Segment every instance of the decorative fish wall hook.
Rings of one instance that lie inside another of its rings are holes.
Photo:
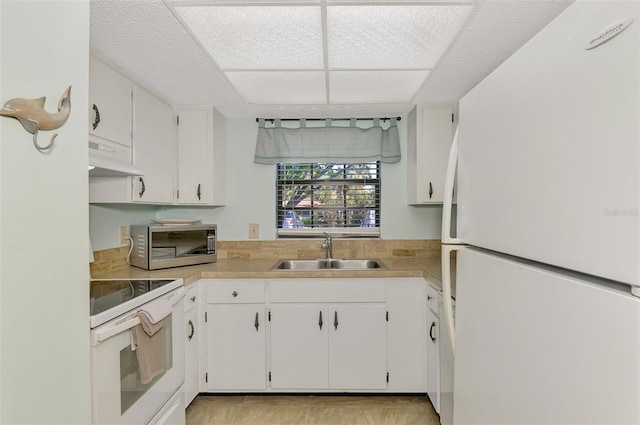
[[[64,125],[69,116],[71,107],[71,97],[70,99],[71,86],[69,86],[63,94],[58,103],[58,112],[54,113],[49,113],[45,111],[44,106],[46,97],[42,97],[35,99],[16,98],[8,100],[0,111],[0,116],[5,116],[17,119],[27,131],[33,135],[33,141],[34,145],[38,151],[43,152],[50,150],[53,146],[56,137],[59,133],[54,133],[48,145],[42,146],[38,145],[37,137],[40,130],[48,131],[56,129]]]

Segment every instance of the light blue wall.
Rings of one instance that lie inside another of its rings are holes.
[[[0,0],[0,98],[3,103],[13,98],[35,99],[46,95],[45,110],[51,114],[67,86],[71,86],[71,112],[65,124],[54,131],[59,134],[51,151],[40,153],[34,147],[31,135],[14,119],[0,117],[0,424],[91,424],[91,393],[89,315],[88,218],[87,145],[88,123],[88,81],[90,0],[58,1],[16,1]],[[54,132],[40,131],[38,137],[39,145],[48,144]]]
[[[200,218],[205,222],[218,224],[219,240],[248,240],[249,223],[259,223],[260,240],[275,240],[275,173],[274,166],[254,164],[253,159],[257,129],[255,118],[228,118],[227,123],[227,157],[228,161],[227,182],[227,203],[226,207],[130,206],[90,206],[91,235],[94,250],[118,246],[118,226],[143,223],[152,218]],[[398,164],[382,164],[382,215],[381,234],[384,239],[440,239],[441,206],[429,206],[413,207],[407,205],[406,184],[407,180],[406,151],[407,140],[406,116],[399,123],[399,129],[403,159]]]

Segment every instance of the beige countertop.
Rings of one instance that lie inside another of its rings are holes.
[[[441,267],[439,259],[412,258],[408,259],[400,258],[379,258],[381,262],[389,268],[385,270],[315,270],[311,271],[285,270],[270,271],[270,269],[277,261],[272,259],[221,259],[214,263],[150,271],[134,267],[129,267],[97,274],[91,277],[95,279],[132,278],[183,278],[186,286],[202,278],[316,278],[339,277],[423,277],[437,287],[441,288]]]

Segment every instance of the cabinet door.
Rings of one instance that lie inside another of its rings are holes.
[[[453,137],[454,124],[452,121],[453,111],[451,107],[429,108],[418,106],[409,114],[408,121],[408,182],[407,191],[409,204],[419,204],[442,203],[444,198],[444,182],[449,153]]]
[[[387,364],[386,349],[386,305],[381,303],[353,304],[335,304],[330,308],[329,327],[329,387],[333,389],[386,389]]]
[[[207,388],[211,390],[262,390],[266,388],[265,308],[263,304],[209,304],[206,308],[207,354],[207,371],[208,375]]]
[[[422,110],[422,142],[423,146],[422,151],[422,166],[421,197],[423,203],[442,203],[444,199],[444,183],[448,157],[453,137],[452,108],[426,108]]]
[[[131,146],[132,140],[132,82],[102,62],[91,55],[90,59],[89,74],[89,134],[126,146]]]
[[[189,405],[199,392],[199,375],[198,358],[199,354],[198,349],[200,332],[197,328],[197,311],[194,309],[185,315],[185,333],[186,337],[185,348],[185,405]]]
[[[326,306],[315,304],[271,304],[270,336],[271,346],[271,387],[275,389],[323,389],[328,388],[328,331],[331,322],[327,316]]]
[[[440,411],[439,398],[439,391],[440,381],[439,377],[440,373],[439,350],[439,318],[428,308],[427,315],[427,323],[429,328],[427,344],[427,393],[437,413]]]
[[[138,202],[163,203],[172,203],[173,199],[174,173],[173,128],[173,111],[172,107],[150,93],[134,85],[133,122],[133,143],[134,165],[143,171],[144,175],[140,177],[133,177],[133,186],[132,200]]]
[[[211,170],[213,158],[213,142],[212,109],[199,108],[199,109],[186,108],[179,110],[178,139],[178,203],[185,204],[206,204],[211,202],[213,180]]]

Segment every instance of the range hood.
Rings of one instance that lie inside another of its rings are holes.
[[[144,175],[142,171],[130,165],[98,158],[90,158],[89,163],[89,177],[113,177],[136,176]]]
[[[143,175],[143,172],[131,165],[131,147],[94,137],[90,135],[88,145],[89,149],[89,177],[109,177],[138,176]]]

